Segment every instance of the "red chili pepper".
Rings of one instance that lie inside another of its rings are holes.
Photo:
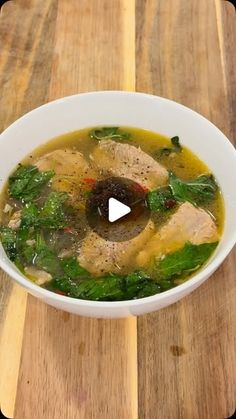
[[[170,209],[174,207],[176,204],[176,200],[174,199],[169,199],[167,200],[166,200],[164,205],[166,209]]]
[[[64,232],[70,234],[74,233],[74,231],[75,231],[73,227],[68,227],[70,226],[64,228]]]
[[[84,178],[83,181],[84,183],[90,186],[94,186],[95,182],[96,184],[96,179],[92,178]]]
[[[66,294],[66,293],[62,291],[57,289],[56,292],[58,294],[65,296]]]
[[[141,193],[145,193],[149,191],[149,190],[146,186],[138,184],[135,184],[133,188],[134,188],[135,191]]]
[[[93,188],[97,181],[95,180],[97,179],[89,178],[84,178],[82,181],[85,185],[86,190],[89,191]]]

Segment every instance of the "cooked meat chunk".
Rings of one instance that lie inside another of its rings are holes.
[[[85,191],[87,187],[86,178],[96,178],[97,176],[94,170],[90,166],[81,153],[72,149],[57,149],[59,150],[52,151],[36,160],[35,164],[40,171],[53,170],[55,171],[56,175],[52,180],[52,188],[57,191],[66,192],[70,195],[70,200],[73,205],[82,203],[83,204],[86,197]]]
[[[3,211],[4,214],[11,214],[13,209],[13,207],[7,203],[4,208]]]
[[[92,231],[88,233],[83,242],[78,259],[79,263],[91,273],[96,276],[99,276],[108,272],[113,272],[124,273],[125,267],[132,263],[132,259],[145,244],[154,232],[154,225],[152,221],[149,222],[143,231],[137,236],[130,240],[119,242],[113,242],[105,240]]]
[[[152,258],[161,256],[179,249],[187,242],[198,245],[204,243],[217,241],[218,239],[217,227],[209,214],[205,210],[198,208],[187,202],[181,205],[177,211],[163,227],[147,243],[144,250],[140,251],[137,257],[137,262],[139,266],[144,266],[148,264]]]
[[[52,280],[52,275],[43,270],[40,270],[34,267],[35,266],[24,267],[24,271],[29,278],[38,285],[43,285],[48,282]]]
[[[21,221],[21,215],[22,211],[21,210],[17,210],[19,211],[14,212],[8,224],[8,228],[9,227],[14,230],[16,230],[20,227]]]
[[[149,189],[150,189],[167,184],[168,174],[167,170],[163,167],[150,156],[139,148],[128,144],[123,144],[110,140],[102,140],[95,149],[92,155],[92,160],[96,167],[106,175],[110,175],[120,177],[125,177],[132,180]]]

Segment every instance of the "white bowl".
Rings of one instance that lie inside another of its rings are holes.
[[[25,278],[9,260],[0,245],[0,265],[3,270],[32,294],[50,305],[69,312],[86,316],[103,317],[125,317],[131,315],[139,315],[154,311],[171,304],[190,293],[202,283],[216,270],[226,257],[236,242],[236,190],[235,186],[236,172],[236,151],[227,138],[210,122],[195,112],[175,102],[162,98],[146,94],[108,91],[80,94],[55,101],[40,107],[27,114],[14,123],[0,135],[0,191],[5,183],[10,173],[21,160],[38,146],[52,138],[67,132],[99,125],[115,125],[137,127],[165,134],[170,137],[178,135],[182,143],[195,152],[209,167],[216,177],[224,196],[226,213],[225,227],[222,239],[213,257],[203,269],[187,282],[163,293],[137,300],[116,302],[97,302],[74,299],[56,294],[39,287]]]

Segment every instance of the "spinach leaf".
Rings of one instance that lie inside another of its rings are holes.
[[[68,258],[62,259],[61,264],[63,269],[66,276],[72,279],[78,279],[82,277],[88,277],[91,275],[90,274],[85,268],[81,267],[76,258],[77,257],[72,257]]]
[[[180,144],[179,137],[177,136],[175,136],[171,138],[172,147],[165,147],[160,149],[159,154],[160,157],[164,156],[168,156],[172,153],[181,152],[182,150],[182,146]]]
[[[156,272],[158,280],[168,280],[176,276],[177,276],[194,271],[203,265],[214,251],[219,243],[217,242],[213,243],[206,243],[198,245],[194,245],[190,243],[186,243],[183,248],[172,253],[166,255],[164,259],[157,261],[156,266]]]
[[[174,197],[177,201],[183,202],[188,201],[195,205],[199,205],[208,203],[215,198],[218,187],[213,175],[202,175],[190,181],[184,181],[178,178],[172,173],[171,173],[169,178],[170,184],[171,189]]]
[[[171,187],[163,187],[155,190],[151,191],[147,194],[147,202],[149,207],[151,211],[165,211],[172,208],[176,205],[176,201],[174,197],[170,188]]]
[[[30,166],[21,166],[10,176],[9,181],[9,194],[14,198],[23,202],[29,202],[36,198],[39,194],[41,190],[49,181],[55,174],[54,171],[39,172],[38,168],[35,166],[28,165]]]
[[[3,247],[10,260],[14,261],[15,260],[17,255],[16,242],[16,232],[10,228],[4,226],[0,228],[0,238]]]
[[[130,139],[130,134],[122,131],[120,131],[119,127],[105,127],[101,128],[96,128],[90,131],[89,135],[91,139],[92,138],[98,140],[113,139],[117,139],[121,140],[126,139]]]
[[[51,229],[60,229],[66,226],[65,219],[65,214],[63,206],[64,202],[67,200],[68,196],[66,193],[60,192],[51,192],[48,196],[39,215],[39,223],[41,227],[45,227]]]

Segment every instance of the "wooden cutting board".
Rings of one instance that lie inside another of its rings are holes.
[[[29,296],[0,272],[0,405],[5,416],[21,419],[222,419],[231,416],[236,406],[236,273],[235,269],[236,255],[234,250],[214,276],[188,297],[170,307],[146,316],[119,320],[101,320],[76,317],[49,307]],[[16,0],[5,4],[0,15],[0,131],[5,128],[22,114],[50,100],[82,91],[116,89],[148,92],[173,99],[193,108],[214,122],[232,141],[236,142],[235,102],[236,66],[235,10],[231,3],[221,0]]]

